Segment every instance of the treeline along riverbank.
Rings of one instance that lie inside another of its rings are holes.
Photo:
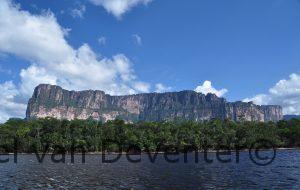
[[[113,151],[119,151],[121,146],[123,152],[129,149],[134,149],[134,151],[163,151],[162,147],[166,145],[180,151],[186,150],[186,147],[192,147],[199,150],[210,149],[237,149],[235,148],[245,149],[249,148],[256,142],[263,140],[270,142],[277,148],[283,147],[290,148],[300,147],[300,119],[293,119],[288,121],[270,122],[266,123],[258,122],[235,122],[227,120],[224,121],[216,119],[202,122],[147,122],[128,124],[121,120],[109,121],[105,123],[99,122],[92,120],[75,120],[71,121],[46,118],[47,119],[25,120],[12,119],[0,125],[0,152],[12,152],[16,151],[25,153],[42,152],[46,149],[50,151],[60,150],[70,151],[75,147],[79,147],[83,149],[87,152],[99,152],[104,150]]]

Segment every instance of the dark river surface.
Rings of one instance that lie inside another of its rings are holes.
[[[188,154],[187,163],[184,163],[184,154],[170,157],[172,159],[179,158],[179,163],[171,163],[167,162],[163,154],[159,154],[153,164],[147,154],[142,154],[140,163],[132,163],[128,161],[125,154],[115,163],[102,163],[102,155],[86,155],[86,163],[81,163],[81,155],[76,155],[74,165],[70,160],[70,155],[66,155],[66,163],[54,163],[51,158],[51,155],[47,155],[42,163],[38,162],[36,155],[18,155],[17,159],[18,163],[14,163],[13,155],[8,156],[2,155],[0,158],[2,160],[9,158],[9,162],[5,163],[0,163],[0,189],[173,189],[171,190],[180,189],[300,189],[300,150],[278,150],[275,158],[273,162],[266,166],[259,166],[252,161],[249,156],[249,152],[241,152],[239,156],[239,163],[235,154],[223,156],[223,158],[231,158],[231,162],[227,163],[223,163],[217,160],[216,153],[209,153],[207,156],[209,160],[213,160],[212,164],[206,162],[203,153],[199,153],[199,163],[195,162],[194,153]],[[137,156],[133,156],[132,159],[140,158]]]

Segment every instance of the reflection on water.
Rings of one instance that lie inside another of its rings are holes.
[[[228,163],[221,163],[216,160],[210,164],[206,163],[200,155],[198,164],[194,162],[194,154],[189,154],[187,163],[183,163],[183,155],[179,155],[180,163],[167,163],[162,155],[158,155],[157,159],[154,164],[149,161],[148,155],[142,155],[142,161],[139,163],[131,163],[127,161],[126,156],[122,156],[118,162],[109,164],[107,163],[102,163],[101,155],[87,155],[85,164],[81,164],[81,155],[75,156],[75,164],[71,164],[70,157],[67,156],[66,164],[61,163],[59,164],[51,162],[51,156],[47,155],[43,163],[39,163],[35,155],[18,155],[18,164],[13,163],[13,156],[10,156],[10,162],[0,164],[0,189],[85,189],[189,189],[222,189],[226,188],[235,189],[300,189],[300,151],[292,150],[283,150],[277,152],[276,160],[270,165],[266,166],[258,166],[252,163],[247,152],[240,153],[240,159],[239,163],[234,162]],[[0,158],[5,159],[2,155]]]

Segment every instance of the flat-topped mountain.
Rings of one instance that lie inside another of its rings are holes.
[[[118,118],[128,122],[143,121],[186,120],[200,121],[214,118],[229,119],[236,121],[277,121],[283,119],[282,107],[274,105],[260,106],[256,105],[251,102],[247,103],[241,102],[227,102],[224,98],[220,98],[213,94],[209,94],[205,95],[194,91],[169,92],[163,93],[151,93],[120,96],[111,96],[102,91],[94,91],[90,90],[84,91],[69,91],[57,86],[45,84],[41,84],[35,88],[33,95],[28,104],[26,115],[27,118],[38,118],[53,117],[59,119],[86,119],[91,118],[104,121],[111,120]]]
[[[300,119],[300,115],[284,115],[283,118],[285,120],[298,119]]]

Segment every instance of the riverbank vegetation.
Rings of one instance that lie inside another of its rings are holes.
[[[198,122],[144,122],[131,124],[127,124],[121,120],[109,121],[105,123],[99,122],[92,120],[75,120],[71,121],[63,120],[58,120],[51,118],[45,118],[47,119],[25,120],[12,119],[0,125],[0,152],[13,152],[16,148],[18,152],[32,152],[48,150],[55,150],[59,147],[69,152],[73,147],[82,147],[88,152],[93,152],[102,151],[103,147],[111,151],[118,151],[120,146],[124,152],[130,147],[142,151],[153,151],[160,150],[162,145],[167,145],[176,148],[181,151],[187,147],[192,146],[200,150],[207,149],[233,149],[238,148],[243,149],[250,148],[253,143],[263,140],[270,142],[277,147],[300,147],[300,119],[294,119],[287,121],[280,121],[276,123],[270,122],[266,123],[256,122],[235,122],[227,120],[223,121],[216,119],[210,121]]]

